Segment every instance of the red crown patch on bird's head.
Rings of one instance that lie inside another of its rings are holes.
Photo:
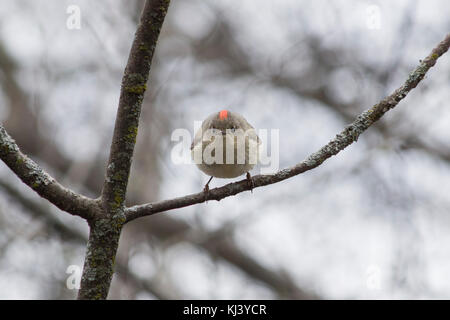
[[[228,112],[227,110],[223,110],[219,112],[219,118],[220,120],[224,120],[228,118]]]

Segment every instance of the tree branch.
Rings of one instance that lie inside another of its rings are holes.
[[[146,88],[152,59],[161,28],[171,0],[147,0],[144,7],[134,39],[122,80],[121,91],[107,170],[101,197],[102,209],[98,217],[90,223],[90,231],[80,288],[77,299],[106,299],[109,289],[114,270],[114,263],[122,228],[125,221],[124,208],[125,199],[133,153],[136,139],[142,102]]]
[[[170,1],[168,0],[155,0],[151,1],[146,1],[141,17],[140,23],[136,32],[125,71],[123,76],[118,110],[105,180],[102,193],[103,204],[107,211],[118,209],[123,207],[124,203],[132,159],[138,128],[140,112],[142,103],[147,86],[147,82],[150,70],[152,59],[158,38]]]
[[[448,34],[443,41],[438,44],[432,51],[409,76],[403,85],[396,90],[377,104],[361,114],[349,125],[332,140],[318,151],[312,154],[305,160],[289,168],[284,169],[269,175],[258,175],[253,177],[253,187],[255,188],[279,182],[300,174],[304,172],[315,168],[332,156],[335,155],[357,140],[359,136],[388,111],[396,106],[411,90],[417,86],[431,67],[434,66],[438,58],[448,51],[450,44],[450,34]],[[160,212],[188,206],[206,201],[204,192],[198,193],[163,201],[135,206],[127,208],[125,213],[127,221],[131,221],[139,217],[151,215]],[[219,201],[224,198],[235,195],[239,193],[251,189],[246,179],[241,181],[228,184],[222,187],[209,190],[208,200],[215,200]]]
[[[0,125],[0,157],[4,162],[22,181],[36,192],[42,197],[46,199],[62,210],[89,220],[93,216],[93,212],[92,208],[97,204],[96,200],[80,195],[65,187],[60,184],[52,177],[32,160],[22,153],[13,139],[11,138],[2,125]]]
[[[25,209],[24,213],[28,214],[32,217],[36,217],[40,219],[44,222],[44,227],[50,229],[50,234],[58,236],[66,241],[70,241],[75,244],[85,244],[87,240],[85,236],[79,231],[70,226],[70,227],[52,215],[48,209],[40,203],[38,201],[29,199],[23,195],[21,191],[16,188],[6,181],[0,180],[0,186],[8,195],[16,200],[18,204]],[[142,280],[129,270],[128,266],[120,261],[116,261],[116,268],[119,272],[125,275],[128,281],[129,281],[136,287],[144,290],[150,293],[160,300],[173,298],[156,285],[151,279]]]

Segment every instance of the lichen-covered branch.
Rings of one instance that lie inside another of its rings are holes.
[[[87,246],[83,270],[78,297],[79,300],[93,300],[106,299],[114,271],[114,263],[121,231],[122,227],[121,223],[114,225],[111,219],[102,218],[91,222],[90,227],[89,239]]]
[[[66,188],[60,184],[52,177],[31,159],[21,152],[18,146],[6,131],[2,125],[0,125],[0,157],[7,166],[26,184],[41,196],[49,201],[59,208],[73,215],[76,215],[86,219],[92,218],[93,212],[92,208],[97,204],[96,200],[85,197],[76,193],[71,190]]]
[[[118,111],[117,113],[110,154],[102,195],[103,205],[107,211],[112,211],[123,208],[126,192],[132,159],[137,133],[140,113],[151,65],[152,58],[154,53],[157,41],[170,1],[168,0],[153,0],[146,2],[129,56],[126,68],[123,76]]]
[[[106,175],[101,197],[102,207],[95,220],[89,221],[90,232],[78,299],[106,299],[114,271],[114,262],[123,225],[125,223],[124,204],[131,164],[138,128],[140,113],[151,65],[152,58],[163,22],[169,6],[170,0],[147,0],[144,6],[123,76],[119,103]]]
[[[258,175],[253,177],[253,188],[264,186],[282,181],[317,167],[330,157],[338,153],[357,140],[359,136],[388,111],[396,106],[411,90],[417,86],[431,67],[434,66],[438,58],[448,51],[450,44],[450,33],[445,38],[409,75],[405,83],[390,95],[361,114],[357,118],[332,140],[318,151],[312,154],[306,159],[292,167],[281,170],[273,174],[267,175]],[[139,217],[150,215],[160,212],[188,206],[206,201],[205,192],[200,192],[182,197],[141,205],[131,207],[126,209],[126,216],[128,222]],[[220,200],[226,197],[232,196],[244,191],[251,190],[247,180],[243,180],[238,182],[230,183],[222,187],[211,189],[208,194],[208,200]]]

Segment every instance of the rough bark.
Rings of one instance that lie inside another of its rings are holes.
[[[80,290],[78,299],[106,299],[114,271],[114,262],[123,225],[126,221],[124,205],[129,176],[136,139],[142,103],[146,89],[152,60],[159,34],[170,3],[170,0],[148,0],[145,4],[135,36],[123,76],[118,109],[104,185],[101,197],[102,207],[99,213],[90,222],[90,234],[88,242]]]

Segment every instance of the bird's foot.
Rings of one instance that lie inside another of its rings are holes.
[[[211,177],[208,181],[203,190],[203,191],[205,194],[205,200],[207,203],[207,201],[209,197],[209,184],[211,181],[213,177],[212,175]]]
[[[208,184],[206,184],[203,190],[203,191],[205,194],[205,201],[207,201],[209,196],[209,188]]]
[[[253,180],[249,172],[247,172],[246,175],[247,182],[250,188],[250,191],[253,192],[254,184]]]

